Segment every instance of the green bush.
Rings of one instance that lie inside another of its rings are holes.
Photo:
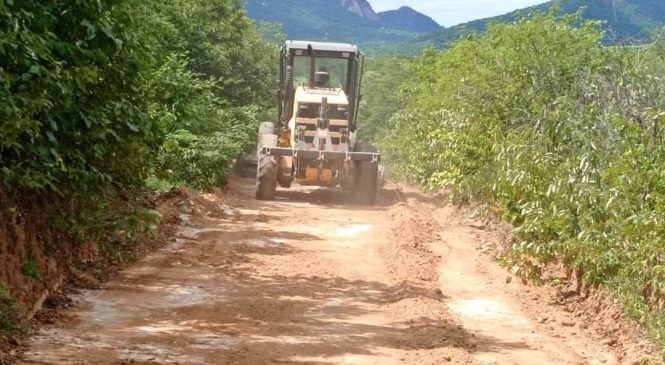
[[[25,260],[23,264],[23,274],[26,276],[31,278],[35,280],[41,280],[42,278],[42,274],[39,268],[39,264],[38,263],[34,258],[35,257],[30,257],[26,259]]]
[[[158,177],[169,182],[174,185],[186,185],[194,188],[201,189],[211,186],[222,186],[232,171],[232,163],[238,156],[240,152],[246,150],[255,143],[256,133],[255,127],[259,122],[259,112],[255,107],[228,109],[216,116],[219,120],[217,130],[204,133],[196,134],[189,130],[181,129],[168,134],[157,156]]]
[[[409,74],[408,66],[410,59],[403,57],[370,57],[365,60],[362,84],[362,96],[358,118],[358,136],[360,140],[373,142],[378,140],[380,135],[384,134],[389,125],[389,119],[406,105],[401,97],[400,86],[407,78]]]
[[[1,184],[11,189],[67,192],[84,190],[95,191],[113,183],[129,187],[139,185],[151,167],[137,162],[148,158],[153,129],[147,121],[144,104],[136,86],[140,81],[141,72],[147,56],[144,44],[132,32],[131,1],[102,0],[93,2],[9,1],[0,4],[0,134]]]
[[[147,13],[144,30],[154,40],[158,49],[169,56],[159,59],[142,88],[149,101],[149,114],[161,129],[163,138],[155,155],[152,184],[159,186],[187,185],[199,189],[225,183],[231,171],[230,166],[233,160],[255,143],[259,120],[274,103],[274,83],[278,61],[276,46],[263,40],[260,30],[245,16],[240,1],[211,1],[194,0],[186,3],[178,2],[148,1],[143,9]]]
[[[85,2],[35,0],[0,2],[0,176],[0,184],[7,190],[27,193],[58,194],[67,202],[53,210],[62,227],[71,227],[75,230],[107,226],[108,215],[104,214],[117,196],[140,192],[149,177],[169,175],[173,182],[188,184],[200,188],[225,182],[230,161],[255,141],[253,132],[262,109],[272,104],[277,54],[275,46],[265,41],[253,21],[246,17],[240,0],[143,1],[133,0],[105,0]]]

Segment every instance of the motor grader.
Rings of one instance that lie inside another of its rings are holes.
[[[277,185],[288,189],[294,181],[303,186],[344,187],[352,191],[355,201],[362,204],[374,204],[376,198],[378,170],[380,155],[371,145],[357,142],[357,122],[364,57],[357,46],[350,44],[298,41],[287,41],[280,51],[280,76],[278,96],[278,123],[265,122],[259,126],[256,197],[260,200],[274,200]]]

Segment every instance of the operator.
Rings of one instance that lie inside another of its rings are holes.
[[[318,71],[315,74],[315,83],[316,87],[323,88],[331,88],[330,83],[330,75],[327,68],[325,67],[320,67]]]

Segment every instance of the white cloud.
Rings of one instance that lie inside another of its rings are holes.
[[[431,17],[440,24],[446,26],[450,26],[474,20],[504,14],[519,9],[545,2],[545,0],[368,0],[376,11],[393,10],[405,5],[413,8],[418,11]]]

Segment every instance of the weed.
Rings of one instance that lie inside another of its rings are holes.
[[[17,322],[15,316],[16,306],[16,302],[10,298],[10,294],[9,289],[4,283],[0,282],[0,331],[12,331],[16,329],[16,324]]]
[[[0,300],[4,300],[9,299],[9,289],[4,283],[0,282]]]
[[[33,257],[29,257],[24,261],[22,270],[24,275],[33,279],[37,280],[41,280],[42,278],[42,274],[39,268],[39,265],[37,261]]]
[[[105,256],[114,262],[120,263],[124,261],[124,255],[122,250],[120,246],[116,244],[106,242],[102,244],[102,249],[105,254]]]

